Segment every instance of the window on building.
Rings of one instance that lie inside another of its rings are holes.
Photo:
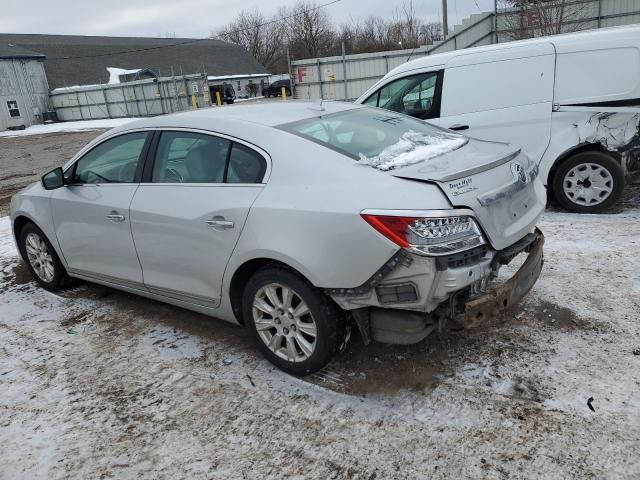
[[[12,117],[20,117],[20,113],[18,107],[17,101],[15,100],[10,100],[12,101],[7,101],[7,107],[9,112],[9,116]]]

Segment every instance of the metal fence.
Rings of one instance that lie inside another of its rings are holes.
[[[419,57],[499,42],[504,42],[540,34],[534,11],[520,8],[498,10],[497,17],[493,11],[472,15],[453,28],[451,34],[443,41],[411,50],[401,50],[298,60],[292,61],[290,65],[294,86],[294,97],[301,99],[311,99],[352,100],[358,97],[383,76],[398,65]],[[571,14],[563,20],[561,31],[563,32],[640,23],[640,0],[570,0],[563,3],[571,8],[567,11]]]
[[[207,107],[211,105],[211,101],[206,74],[194,74],[141,80],[117,84],[106,84],[61,88],[52,91],[50,97],[59,120],[65,121],[127,117],[143,117]]]

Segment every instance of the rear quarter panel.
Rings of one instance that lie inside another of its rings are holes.
[[[265,148],[272,157],[272,170],[269,182],[252,207],[243,231],[225,274],[225,286],[229,284],[233,274],[240,265],[254,258],[271,258],[282,261],[297,270],[316,286],[327,288],[346,288],[358,286],[365,282],[398,250],[397,246],[376,231],[359,216],[363,209],[444,209],[452,207],[437,186],[395,178],[370,167],[357,165],[354,160],[317,144],[290,134],[278,131]]]

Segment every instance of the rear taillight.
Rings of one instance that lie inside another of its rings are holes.
[[[401,247],[406,248],[416,253],[424,255],[441,255],[450,254],[466,250],[485,243],[480,229],[474,218],[467,215],[434,217],[382,215],[363,213],[362,218],[379,232]]]

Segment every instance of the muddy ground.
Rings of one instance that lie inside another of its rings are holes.
[[[0,219],[0,479],[102,478],[303,479],[597,478],[640,479],[640,212],[633,188],[616,214],[594,216],[548,211],[540,225],[546,235],[544,272],[526,300],[504,315],[462,332],[440,331],[416,346],[365,345],[355,334],[345,352],[320,373],[300,380],[282,373],[262,358],[244,328],[97,285],[82,283],[57,296],[35,286],[13,248],[7,218]],[[37,178],[41,171],[59,164],[99,132],[85,132],[49,137],[1,138],[2,192]],[[23,155],[29,168],[11,167],[9,150]]]
[[[7,215],[11,196],[16,192],[30,183],[39,179],[41,175],[54,168],[62,165],[90,141],[105,130],[93,130],[80,132],[65,132],[42,135],[32,135],[13,137],[0,137],[0,216]]]

